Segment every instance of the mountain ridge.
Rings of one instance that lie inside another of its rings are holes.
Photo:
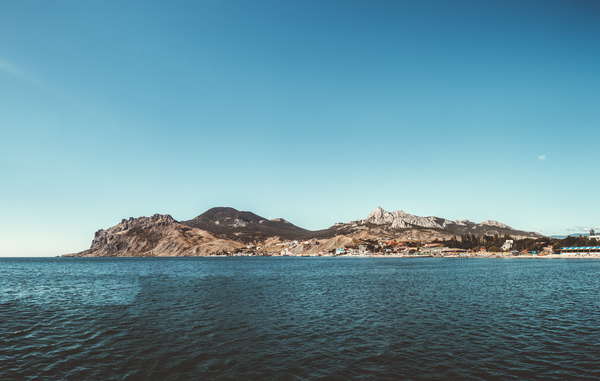
[[[467,234],[479,236],[502,235],[507,234],[516,239],[544,237],[539,233],[517,230],[498,221],[486,220],[478,224],[468,220],[453,221],[433,216],[423,217],[410,214],[402,211],[387,212],[378,206],[366,219],[335,224],[327,229],[312,231],[297,226],[281,218],[267,219],[249,211],[241,211],[228,207],[215,207],[190,220],[178,222],[170,215],[156,214],[150,217],[143,217],[124,219],[115,226],[97,231],[88,250],[65,256],[190,256],[207,255],[240,250],[248,246],[275,246],[283,241],[305,240],[328,240],[330,246],[332,242],[339,242],[345,245],[355,244],[360,240],[392,239],[403,240],[420,240],[449,239]],[[311,253],[318,249],[314,245],[310,249]]]
[[[421,217],[404,212],[403,210],[391,212],[391,213],[378,206],[364,221],[366,221],[377,225],[390,224],[392,228],[397,228],[401,229],[418,227],[433,228],[438,228],[442,229],[449,225],[455,224],[461,226],[465,226],[474,225],[481,226],[485,225],[510,230],[516,230],[509,226],[494,220],[486,220],[478,224],[468,220],[457,220],[453,221],[438,217],[431,216],[427,217]]]
[[[181,222],[183,225],[208,231],[214,234],[230,238],[238,238],[245,242],[251,242],[276,236],[286,239],[295,239],[310,235],[311,231],[299,227],[281,218],[268,219],[247,211],[239,211],[233,208],[227,207],[215,207],[194,218],[186,221]]]

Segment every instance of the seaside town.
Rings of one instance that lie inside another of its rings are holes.
[[[501,237],[485,237],[479,240],[485,243],[492,240],[492,245],[483,245],[479,247],[473,247],[467,242],[471,237],[462,237],[460,241],[455,239],[447,241],[415,241],[411,240],[401,241],[390,239],[362,240],[358,244],[317,251],[310,249],[320,247],[327,241],[314,239],[303,241],[294,240],[278,243],[273,246],[265,247],[248,245],[243,249],[233,252],[226,252],[215,254],[217,256],[276,256],[317,257],[321,256],[350,257],[440,257],[461,258],[494,257],[499,258],[522,257],[530,258],[539,257],[556,258],[579,257],[600,257],[600,235],[591,230],[589,236],[568,236],[561,240],[549,238],[535,240],[531,239],[516,240],[509,236]],[[493,241],[498,242],[499,239],[505,241],[499,246],[494,246]]]

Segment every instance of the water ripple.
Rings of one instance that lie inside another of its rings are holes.
[[[595,361],[600,348],[599,260],[574,261],[403,259],[266,258],[190,259],[64,259],[40,259],[0,259],[0,375],[2,380],[153,380],[224,379],[329,380],[465,379],[470,380],[509,379],[600,379],[600,372]]]

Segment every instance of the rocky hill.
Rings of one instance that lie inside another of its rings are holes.
[[[337,223],[327,229],[312,231],[298,227],[280,218],[270,220],[250,212],[244,212],[231,208],[217,207],[210,210],[191,220],[180,222],[188,226],[202,229],[223,238],[254,244],[262,246],[267,239],[274,237],[278,237],[283,240],[304,240],[312,238],[325,240],[340,236],[345,236],[361,239],[373,239],[378,238],[423,240],[446,239],[467,234],[479,236],[507,234],[517,239],[526,238],[538,238],[543,236],[537,233],[517,230],[498,221],[488,220],[478,223],[467,220],[450,220],[439,217],[421,217],[401,211],[388,212],[378,207],[368,215],[366,219],[353,221],[346,223]]]
[[[335,224],[330,230],[334,230],[338,234],[352,235],[362,233],[384,237],[400,239],[446,239],[467,234],[478,236],[501,235],[507,234],[517,239],[543,237],[539,233],[517,230],[498,221],[488,220],[478,223],[467,220],[457,220],[453,221],[438,217],[421,217],[401,211],[388,212],[379,207],[369,214],[365,220],[359,220],[346,223]]]
[[[279,218],[269,220],[269,219],[259,216],[251,212],[241,211],[227,207],[215,207],[198,216],[193,219],[186,221],[182,221],[181,224],[191,227],[205,230],[221,237],[249,243],[255,243],[263,241],[271,237],[279,237],[290,240],[297,239],[310,236],[312,232],[308,230],[298,227],[283,219]]]
[[[90,249],[78,253],[64,255],[78,257],[131,256],[198,256],[238,250],[246,246],[242,243],[225,239],[221,239],[208,232],[180,224],[169,215],[156,214],[150,217],[144,217],[124,219],[118,224],[105,230],[101,229],[95,233]]]

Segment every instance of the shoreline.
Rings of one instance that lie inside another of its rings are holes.
[[[53,256],[56,258],[220,258],[243,257],[254,257],[295,258],[400,258],[445,258],[468,259],[482,258],[495,259],[600,259],[600,253],[587,253],[577,254],[573,253],[561,254],[535,255],[513,255],[506,253],[490,253],[474,254],[462,254],[434,255],[427,254],[421,255],[363,255],[301,255],[275,255],[271,254],[255,255],[244,255],[240,254],[222,255],[183,256],[79,256],[69,255]],[[5,257],[8,258],[22,258],[20,257]],[[45,257],[35,257],[38,258],[47,258]]]

